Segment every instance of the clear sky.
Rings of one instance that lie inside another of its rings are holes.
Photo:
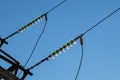
[[[79,35],[91,27],[110,13],[120,7],[120,0],[67,0],[64,4],[59,7],[48,14],[48,21],[45,32],[40,40],[34,53],[32,57],[26,67],[27,68],[28,68],[36,63],[50,54],[65,43]],[[120,11],[119,11],[109,18],[92,30],[83,36],[84,46],[84,56],[82,65],[80,73],[78,77],[78,80],[120,80],[120,30]],[[0,0],[0,37],[4,38],[6,37],[20,28],[32,20],[46,12],[57,4],[63,0],[7,0]],[[30,71],[35,75],[31,76],[33,77],[29,76],[24,80],[74,80],[78,67],[81,54],[81,47],[78,40],[76,45],[75,45],[71,48],[65,52],[54,59],[55,60],[51,59],[50,60],[43,63],[37,67]],[[36,24],[32,27],[31,28],[8,39],[9,45],[3,45],[2,49],[7,52],[21,63],[23,66],[30,55],[31,52],[39,35],[42,31],[45,20],[43,18],[42,21]],[[6,68],[11,66],[0,59],[0,65]]]

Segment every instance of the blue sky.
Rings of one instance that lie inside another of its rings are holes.
[[[98,0],[100,1],[92,0],[91,1],[85,0],[67,0],[65,3],[53,11],[48,14],[48,21],[45,32],[40,40],[38,45],[32,57],[26,67],[27,68],[28,68],[34,64],[50,54],[55,50],[64,44],[68,41],[74,38],[82,33],[91,27],[110,13],[116,9],[120,7],[120,0]],[[120,68],[120,57],[119,59],[120,53],[120,47],[119,43],[120,39],[120,21],[120,11],[118,11],[118,12],[99,25],[94,29],[83,36],[84,44],[84,57],[80,73],[78,77],[78,80],[119,80],[120,71],[119,66]],[[4,38],[10,34],[14,32],[35,18],[41,15],[46,12],[60,2],[62,1],[60,0],[18,0],[20,1],[12,0],[1,0],[0,3],[0,37]],[[77,70],[81,53],[81,48],[78,40],[76,45],[75,45],[61,55],[60,55],[53,60],[51,59],[47,62],[45,62],[32,70],[31,71],[35,75],[31,76],[33,77],[29,76],[24,80],[74,80]],[[9,45],[3,45],[2,49],[18,60],[21,64],[22,65],[24,65],[30,54],[32,50],[36,40],[42,31],[45,20],[44,22],[44,18],[42,21],[36,24],[32,27],[31,28],[8,39]],[[11,66],[0,59],[0,65],[6,68]]]

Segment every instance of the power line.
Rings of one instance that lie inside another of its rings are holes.
[[[68,0],[65,0],[63,1],[54,7],[45,13],[48,13],[52,11],[61,5]]]
[[[81,35],[80,39],[80,43],[82,52],[80,59],[79,67],[78,68],[77,73],[75,77],[75,80],[77,80],[80,70],[82,65],[83,59],[83,52],[84,54],[83,45],[83,40]]]
[[[81,47],[82,51],[80,62],[79,67],[77,71],[77,73],[75,79],[76,80],[77,80],[81,67],[83,59],[83,43],[82,36],[89,32],[90,31],[104,21],[115,13],[120,10],[120,8],[117,9],[111,13],[107,16],[105,17],[97,23],[83,33],[74,39],[77,40],[80,38]]]
[[[42,31],[39,36],[38,39],[37,39],[35,44],[30,55],[25,63],[23,67],[27,67],[26,66],[30,60],[34,53],[39,41],[44,33],[46,28],[47,20],[47,16],[46,14],[44,26]],[[19,76],[21,73],[21,72],[17,75]]]
[[[51,9],[46,12],[42,15],[36,18],[30,22],[25,25],[21,28],[16,31],[5,38],[3,39],[5,40],[19,33],[24,31],[25,30],[29,28],[34,24],[38,23],[44,16],[45,18],[45,15],[49,13],[61,5],[68,0],[65,0],[61,2],[57,5]]]
[[[36,42],[30,55],[30,56],[26,62],[24,66],[25,67],[29,61],[33,54],[37,46],[39,41],[44,33],[46,28],[47,21],[46,20],[43,28],[43,29]]]
[[[93,29],[104,21],[114,14],[118,11],[120,10],[120,8],[119,8],[115,10],[111,13],[105,17],[97,23],[87,30],[83,33],[81,34],[83,35],[87,33]],[[79,36],[78,35],[78,37],[79,37]]]
[[[24,31],[25,30],[29,28],[34,24],[40,21],[45,15],[46,14],[43,15],[38,17],[25,25],[21,28],[19,29],[15,32],[11,34],[5,38],[4,37],[5,40],[19,33]]]
[[[83,59],[83,42],[82,37],[87,33],[93,29],[101,23],[111,16],[115,13],[120,10],[120,8],[117,9],[105,17],[97,23],[83,33],[74,39],[74,40],[78,40],[80,38],[81,47],[82,51],[81,57],[78,70],[77,69],[77,73],[75,79],[76,80],[77,80],[81,67]]]

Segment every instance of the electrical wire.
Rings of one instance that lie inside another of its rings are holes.
[[[105,17],[97,23],[83,33],[74,39],[74,40],[78,40],[80,37],[80,40],[82,52],[80,60],[79,67],[77,71],[77,73],[75,77],[75,80],[77,80],[81,67],[83,59],[83,52],[84,54],[83,47],[83,43],[82,36],[83,36],[97,26],[111,16],[115,13],[120,10],[120,8],[117,9]]]
[[[76,76],[75,75],[75,80],[77,80],[79,74],[82,64],[84,55],[83,54],[83,45],[81,45],[82,52],[79,65]]]
[[[34,53],[39,41],[43,35],[45,31],[47,22],[47,17],[44,19],[46,19],[45,22],[43,29],[38,38],[36,41],[35,45],[34,46],[30,55],[25,63],[23,67],[27,67],[26,66],[30,60]],[[21,72],[17,75],[19,76],[21,73]]]
[[[30,22],[25,25],[21,28],[16,31],[3,39],[6,40],[15,35],[19,33],[20,32],[22,32],[28,28],[29,28],[34,24],[37,22],[39,22],[44,16],[52,11],[61,5],[68,0],[64,0],[58,4],[51,9],[46,12],[42,15],[36,18]]]
[[[79,36],[83,36],[90,31],[96,27],[104,21],[110,17],[118,11],[120,10],[120,8],[119,8],[115,10],[111,13],[105,17],[97,23],[87,30],[75,38],[74,40],[77,40],[81,37]]]
[[[89,29],[83,33],[83,35],[90,31],[94,28],[100,24],[104,21],[115,13],[120,10],[120,8],[117,9],[105,17],[97,23],[94,25]]]
[[[52,11],[58,7],[62,4],[68,0],[65,0],[63,1],[54,7],[45,13],[48,13]]]
[[[38,44],[38,43],[42,36],[45,31],[47,22],[47,20],[44,25],[43,31],[42,32],[39,36],[34,46],[29,58],[28,59],[25,64],[24,67],[27,65],[34,52]]]
[[[79,67],[78,68],[75,78],[75,80],[77,80],[80,70],[82,65],[83,59],[84,50],[83,49],[83,37],[82,39],[83,36],[83,35],[79,37],[80,41],[81,48],[82,52],[80,59]]]

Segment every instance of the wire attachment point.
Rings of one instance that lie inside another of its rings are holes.
[[[7,44],[9,43],[5,40],[7,39],[2,39],[0,36],[0,46],[1,48],[4,43]]]
[[[45,20],[48,21],[48,17],[47,16],[48,14],[46,12],[45,16]]]
[[[80,37],[79,36],[80,42],[80,44],[83,45],[83,37],[82,39],[83,35],[82,33]]]

